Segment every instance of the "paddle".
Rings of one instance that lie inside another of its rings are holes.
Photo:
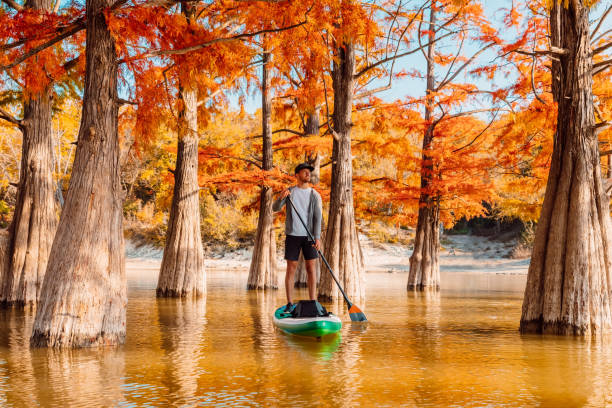
[[[332,270],[326,259],[318,248],[317,251],[323,260],[332,277],[340,290],[347,304],[348,308],[349,314],[351,321],[367,321],[365,314],[355,305],[351,302],[342,287]],[[292,202],[289,195],[287,196],[287,200],[290,204],[296,214],[306,230],[310,239],[314,244],[315,240],[305,223],[301,216]]]

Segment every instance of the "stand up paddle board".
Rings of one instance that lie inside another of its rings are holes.
[[[280,329],[288,333],[301,336],[320,337],[338,332],[342,326],[341,320],[336,316],[330,313],[328,316],[306,317],[294,317],[289,313],[285,313],[285,306],[281,306],[275,311],[273,321],[274,325]]]

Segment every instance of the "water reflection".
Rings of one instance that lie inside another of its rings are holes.
[[[0,310],[0,358],[1,363],[0,398],[3,406],[57,406],[114,405],[122,399],[121,379],[124,373],[124,361],[122,353],[115,348],[74,350],[30,349],[29,340],[36,311],[28,308],[24,310],[12,308]]]
[[[521,305],[523,276],[465,276],[455,273],[440,293],[406,293],[405,274],[368,274],[368,305],[359,304],[369,318],[368,324],[352,324],[341,301],[324,306],[343,318],[341,335],[325,337],[322,341],[283,334],[272,325],[273,310],[285,302],[283,291],[263,292],[245,291],[247,273],[221,271],[209,274],[206,300],[155,299],[155,278],[143,273],[130,275],[126,344],[120,347],[91,350],[52,350],[28,348],[34,313],[29,310],[0,310],[0,406],[24,407],[39,406],[286,406],[584,406],[600,407],[612,404],[612,344],[549,336],[521,336],[518,331]],[[296,298],[305,298],[306,290],[297,292]]]
[[[191,404],[197,399],[198,379],[200,372],[199,363],[204,354],[201,345],[203,334],[206,329],[206,299],[157,299],[156,303],[157,307],[158,322],[161,338],[161,349],[163,353],[164,368],[163,369],[162,384],[168,392],[169,399],[178,404]]]

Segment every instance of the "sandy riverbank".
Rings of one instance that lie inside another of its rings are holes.
[[[526,274],[530,259],[510,259],[505,257],[512,248],[513,244],[489,240],[489,238],[469,235],[445,235],[443,239],[443,247],[440,259],[440,267],[443,272],[475,272],[505,274]],[[360,239],[364,253],[367,272],[381,272],[398,273],[409,272],[409,260],[412,250],[406,246],[395,244],[384,244],[376,243],[361,234]],[[126,246],[128,269],[156,269],[161,262],[162,250],[150,247],[136,247],[127,241]],[[204,261],[207,269],[248,269],[251,257],[251,249],[244,249],[239,251],[227,252],[222,257],[208,258]],[[277,260],[280,268],[284,268],[284,261],[281,253]]]

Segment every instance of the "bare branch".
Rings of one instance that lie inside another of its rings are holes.
[[[606,67],[611,64],[612,64],[612,59],[607,59],[594,64],[593,65],[593,70],[595,71],[596,68],[602,67]]]
[[[610,5],[600,18],[598,23],[596,27],[593,30],[590,35],[590,37],[592,37],[596,34],[598,30],[602,25],[604,21],[612,9],[612,5]]]
[[[481,136],[489,129],[494,122],[496,118],[499,111],[500,110],[496,110],[491,120],[483,130],[477,135],[467,144],[459,148],[453,150],[452,153],[455,153],[470,146],[471,145]]]
[[[403,57],[414,53],[442,39],[451,35],[455,34],[455,32],[450,32],[438,38],[436,38],[433,42],[429,42],[425,44],[420,44],[418,48],[399,54],[397,54],[391,57],[385,58],[374,63],[364,68],[358,73],[355,76],[355,78],[358,78],[364,74],[368,71],[380,65],[395,59]]]
[[[138,103],[133,101],[126,100],[121,98],[117,98],[116,101],[118,103],[122,105],[128,104],[131,105],[138,105]]]
[[[339,140],[340,136],[339,135],[333,128],[329,122],[330,117],[329,110],[327,91],[326,83],[325,78],[323,73],[323,77],[324,93],[325,98],[326,112],[326,121],[327,127],[330,132],[335,140]]]
[[[593,55],[596,55],[604,51],[608,48],[612,46],[612,41],[609,42],[599,47],[592,50]]]
[[[19,4],[17,3],[13,0],[1,0],[10,7],[17,11],[20,11],[24,8]]]
[[[608,29],[610,30],[607,30],[598,36],[594,38],[591,39],[591,44],[595,44],[598,41],[603,38],[608,34],[612,33],[612,29]]]
[[[530,52],[518,49],[512,50],[507,53],[515,52],[519,54],[531,56],[537,55],[554,56],[564,55],[570,52],[566,49],[552,46],[551,45],[550,50],[537,50]]]
[[[489,43],[478,51],[460,67],[457,70],[452,76],[438,85],[435,90],[437,92],[449,83],[453,81],[459,74],[462,71],[473,62],[475,58],[487,49],[496,44],[494,43]]]
[[[0,110],[0,119],[3,119],[15,125],[17,125],[21,130],[23,127],[22,121],[17,119],[9,113],[3,109],[1,107]]]

